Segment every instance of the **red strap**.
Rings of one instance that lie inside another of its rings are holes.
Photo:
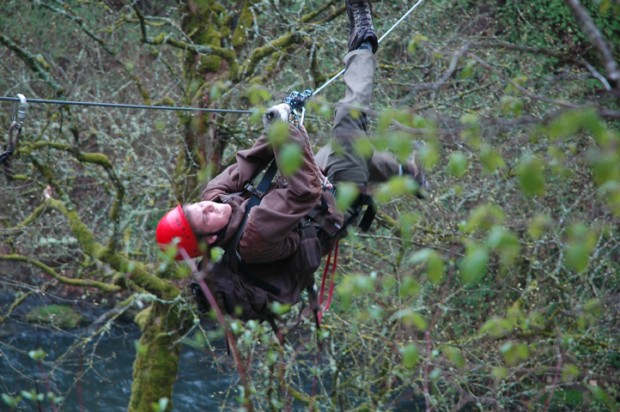
[[[322,314],[328,310],[330,306],[332,301],[335,284],[335,273],[337,269],[337,265],[339,246],[339,240],[337,240],[334,249],[334,258],[333,263],[331,269],[331,276],[329,289],[327,299],[323,308],[323,299],[325,291],[325,285],[331,261],[331,256],[332,252],[330,251],[324,268],[320,291],[319,296],[319,309],[317,315],[319,325],[322,319]]]

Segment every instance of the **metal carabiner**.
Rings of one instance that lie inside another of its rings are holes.
[[[16,144],[22,129],[25,118],[28,105],[26,98],[23,94],[18,94],[19,101],[15,106],[13,113],[12,121],[9,127],[9,143],[10,147],[15,147]],[[13,133],[17,133],[13,139]]]
[[[12,120],[8,130],[8,146],[6,152],[0,154],[0,164],[6,162],[11,154],[13,153],[17,144],[26,115],[26,113],[28,106],[27,100],[23,94],[18,94],[17,96],[19,100],[15,106],[13,113]]]
[[[290,117],[289,118],[289,122],[296,126],[303,125],[305,114],[305,104],[308,99],[312,96],[312,90],[308,89],[301,93],[294,91],[282,101],[288,104],[291,109]]]

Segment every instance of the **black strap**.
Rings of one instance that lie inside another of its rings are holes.
[[[376,215],[377,209],[373,199],[371,195],[362,194],[359,205],[361,207],[365,205],[367,206],[366,210],[359,224],[359,226],[363,232],[367,232],[369,229]]]
[[[223,257],[228,263],[231,269],[236,273],[238,273],[240,258],[238,254],[237,248],[245,226],[250,210],[261,202],[262,198],[266,193],[277,171],[277,164],[274,158],[270,164],[258,185],[256,189],[250,189],[251,186],[247,185],[245,186],[252,194],[246,205],[244,216],[233,238],[231,239]]]

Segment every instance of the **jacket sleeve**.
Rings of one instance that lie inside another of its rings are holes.
[[[299,245],[299,235],[295,229],[299,221],[313,209],[320,200],[322,189],[321,173],[315,162],[308,135],[305,128],[289,126],[289,133],[291,141],[301,146],[303,161],[302,165],[292,176],[284,176],[287,182],[286,186],[272,190],[263,198],[260,204],[252,209],[249,215],[243,235],[240,241],[239,251],[243,259],[250,263],[268,262],[285,258],[293,254]],[[275,156],[279,169],[281,162],[280,154],[276,149]]]
[[[236,163],[230,166],[210,181],[202,193],[202,200],[216,200],[221,194],[230,194],[242,191],[247,183],[253,179],[261,170],[265,168],[274,155],[272,145],[268,142],[267,138],[264,134],[255,143],[251,148],[239,151],[236,156]]]

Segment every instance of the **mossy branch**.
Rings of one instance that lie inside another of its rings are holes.
[[[20,230],[30,225],[40,217],[44,212],[48,210],[48,208],[45,204],[41,204],[28,216],[21,222],[9,230]]]
[[[10,306],[7,311],[4,315],[0,316],[0,324],[2,324],[12,313],[18,306],[30,296],[36,292],[34,291],[29,291],[29,292],[18,295],[14,301]]]
[[[30,257],[17,254],[10,254],[6,255],[0,255],[0,260],[11,262],[18,262],[27,263],[38,268],[48,275],[67,285],[85,287],[94,287],[105,292],[116,292],[121,290],[119,286],[94,280],[82,279],[76,279],[64,276],[61,275],[52,268],[38,260]]]
[[[111,161],[104,153],[94,152],[85,153],[80,151],[76,146],[58,142],[40,141],[35,142],[24,146],[19,149],[20,154],[29,154],[36,150],[43,148],[51,148],[57,150],[64,151],[71,154],[81,163],[88,163],[97,165],[103,167],[116,189],[115,194],[114,201],[110,209],[109,215],[114,225],[114,234],[111,238],[108,247],[112,249],[116,249],[116,243],[120,236],[120,230],[119,226],[120,218],[119,214],[126,193],[125,188],[116,174]],[[49,182],[53,181],[51,175],[51,171],[47,170],[45,174]],[[54,188],[58,190],[60,189],[55,183]]]
[[[199,45],[191,43],[187,41],[177,39],[166,33],[160,33],[154,37],[147,34],[147,25],[149,25],[145,17],[138,8],[136,4],[133,4],[133,9],[138,19],[140,25],[141,39],[143,43],[151,45],[159,45],[166,44],[176,48],[201,54],[212,54],[222,58],[228,62],[231,71],[236,72],[237,65],[236,60],[236,54],[233,50],[225,48],[209,45]]]
[[[49,86],[54,90],[56,96],[65,96],[65,89],[58,83],[55,80],[49,73],[49,66],[42,57],[32,54],[28,51],[0,32],[0,44],[2,44],[12,51],[33,71]]]
[[[148,272],[143,264],[130,260],[124,256],[117,252],[113,252],[108,248],[104,247],[96,241],[93,233],[80,218],[78,214],[75,210],[69,210],[63,202],[52,198],[46,200],[49,206],[60,212],[68,219],[70,229],[84,252],[93,258],[108,264],[115,270],[121,273],[126,273],[136,285],[157,296],[163,299],[171,300],[177,297],[181,292],[173,285]]]
[[[42,7],[48,8],[50,10],[58,14],[75,23],[86,35],[92,39],[101,46],[104,51],[111,55],[116,55],[107,45],[94,31],[87,27],[82,18],[72,13],[70,9],[68,9],[66,5],[64,9],[54,7],[49,4],[44,3],[40,3]]]
[[[251,77],[254,73],[259,63],[265,58],[298,42],[301,37],[298,33],[289,32],[272,41],[268,44],[264,46],[256,48],[252,53],[244,65],[242,65],[240,72],[242,77]]]
[[[264,59],[285,49],[302,42],[303,38],[302,33],[293,30],[283,35],[264,46],[256,48],[252,53],[247,61],[241,68],[240,72],[243,77],[248,78],[253,76],[259,63]],[[332,20],[340,15],[345,11],[345,7],[340,7],[321,20],[314,21],[318,15],[331,8],[337,3],[333,0],[328,2],[318,9],[304,15],[299,20],[300,23],[314,23],[305,32],[310,33],[314,31],[314,28]],[[269,69],[274,70],[273,63]],[[264,79],[265,75],[260,77]]]

